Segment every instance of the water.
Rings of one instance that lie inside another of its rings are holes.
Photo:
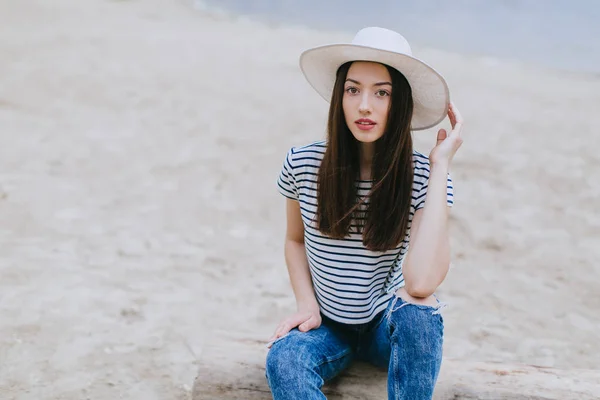
[[[207,5],[213,5],[241,14],[250,15],[271,21],[298,24],[320,29],[349,31],[353,33],[364,26],[381,26],[401,32],[411,43],[456,52],[512,59],[566,70],[600,73],[600,1],[596,0],[438,0],[271,0],[206,0]]]

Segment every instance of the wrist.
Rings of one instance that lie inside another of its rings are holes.
[[[437,171],[449,173],[450,162],[447,160],[434,160],[430,159],[430,172]]]
[[[319,312],[320,308],[315,298],[311,300],[307,300],[299,301],[297,303],[297,310],[301,312]]]

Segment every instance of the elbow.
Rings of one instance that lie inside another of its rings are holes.
[[[430,296],[434,293],[436,288],[431,285],[424,284],[414,284],[416,283],[409,284],[408,281],[405,285],[405,289],[408,294],[413,297],[418,298],[426,298]]]
[[[410,296],[420,298],[425,298],[433,295],[446,276],[450,263],[445,261],[432,264],[421,264],[415,265],[411,263],[407,263],[404,267],[404,288]]]
[[[404,288],[409,295],[416,298],[426,298],[434,294],[435,291],[441,282],[441,280],[437,276],[433,276],[428,274],[428,276],[405,276],[405,284]]]
[[[291,245],[292,246],[304,246],[305,244],[304,240],[304,236],[296,236],[294,237],[286,236],[285,241],[285,246]]]
[[[409,295],[416,298],[426,298],[434,294],[438,287],[442,282],[444,280],[450,264],[445,262],[435,265],[435,267],[427,268],[413,269],[411,264],[406,265],[404,272],[405,284],[404,288]]]

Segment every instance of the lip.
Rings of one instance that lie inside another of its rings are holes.
[[[373,129],[373,128],[376,124],[376,122],[366,118],[362,118],[360,119],[355,121],[356,126],[361,130],[367,131]]]

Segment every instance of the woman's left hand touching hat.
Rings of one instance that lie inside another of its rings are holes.
[[[438,164],[436,165],[445,164],[449,166],[456,152],[461,146],[463,141],[461,135],[463,120],[461,114],[452,102],[449,105],[448,116],[450,120],[452,129],[449,135],[445,129],[439,129],[437,136],[437,143],[430,153],[429,159],[431,165]]]

